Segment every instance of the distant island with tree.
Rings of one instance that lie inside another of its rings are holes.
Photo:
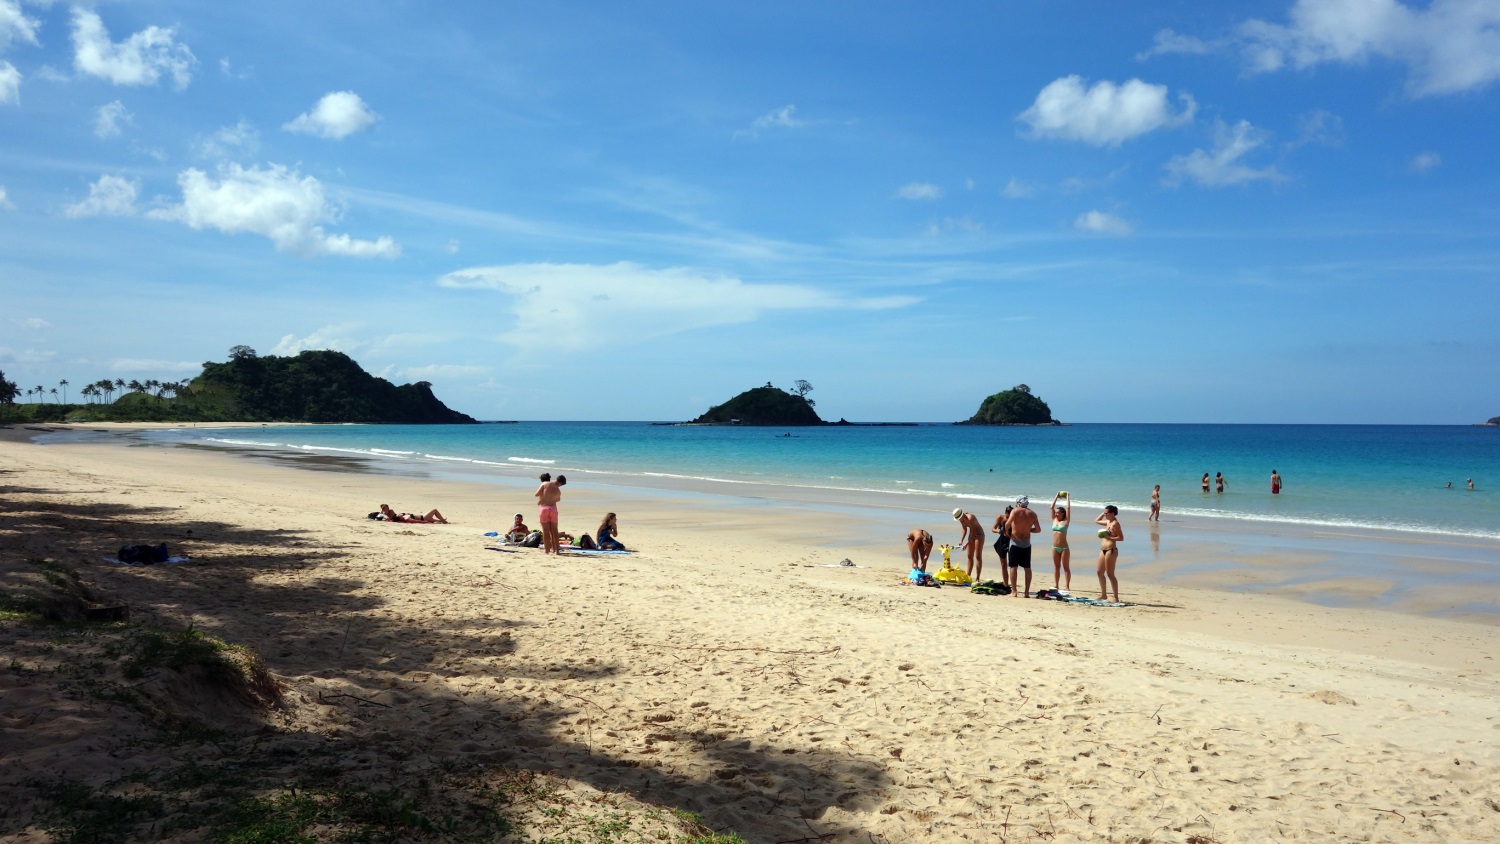
[[[1027,384],[1020,384],[1010,389],[992,395],[984,399],[975,415],[969,419],[956,424],[985,425],[1061,425],[1053,417],[1047,404],[1033,393]]]
[[[22,388],[0,375],[0,421],[29,422],[163,421],[168,422],[270,422],[432,424],[477,424],[477,420],[447,407],[433,394],[429,381],[398,386],[366,372],[348,355],[333,350],[307,351],[295,356],[260,356],[249,346],[233,346],[226,362],[204,362],[202,374],[188,382],[132,381],[102,379],[77,389],[86,402],[69,405],[66,392],[71,383],[64,379],[55,388]],[[23,393],[38,398],[35,404],[21,405],[15,401]]]
[[[769,381],[765,386],[747,390],[719,405],[714,406],[688,424],[708,424],[789,427],[812,426],[831,424],[821,419],[814,409],[815,402],[806,395],[814,389],[806,380],[798,380],[790,391],[774,387]]]

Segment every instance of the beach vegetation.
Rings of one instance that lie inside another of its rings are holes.
[[[1023,383],[1012,388],[992,395],[984,399],[975,415],[961,424],[988,425],[1044,425],[1057,424],[1047,403],[1033,394],[1030,387]]]
[[[14,403],[15,398],[19,393],[19,387],[15,382],[7,380],[4,375],[3,371],[0,371],[0,404],[8,405]]]
[[[783,427],[817,425],[825,424],[813,408],[813,402],[805,397],[812,387],[804,381],[798,384],[807,386],[802,392],[781,390],[770,384],[745,391],[722,404],[713,407],[692,422],[696,424],[733,424]]]
[[[327,423],[468,424],[477,420],[446,407],[433,393],[429,382],[398,385],[365,372],[353,359],[337,351],[309,351],[290,357],[261,356],[248,346],[234,346],[225,362],[204,362],[202,374],[190,381],[102,379],[88,384],[79,391],[83,404],[70,404],[60,398],[57,389],[28,388],[23,393],[38,400],[18,405],[13,399],[23,391],[13,385],[0,391],[0,422],[34,424],[77,422],[306,422]],[[59,382],[65,398],[67,380]]]

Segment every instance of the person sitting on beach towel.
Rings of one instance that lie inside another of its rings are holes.
[[[388,504],[381,503],[380,512],[375,518],[382,520],[400,523],[436,523],[447,524],[447,521],[438,510],[434,508],[424,515],[418,515],[410,513],[398,513],[392,510]]]
[[[601,550],[626,550],[625,546],[615,539],[619,531],[616,513],[611,512],[606,514],[596,531],[596,545]]]
[[[506,540],[512,542],[519,542],[523,540],[532,532],[530,528],[524,524],[522,513],[516,513],[514,516],[514,521],[512,526],[505,535]]]

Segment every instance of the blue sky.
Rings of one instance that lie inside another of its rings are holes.
[[[73,3],[0,0],[0,370],[24,386],[110,377],[180,379],[241,343],[267,354],[336,347],[395,382],[427,379],[448,404],[483,419],[684,419],[750,386],[808,379],[824,417],[868,421],[965,419],[987,394],[1025,381],[1068,421],[1472,423],[1500,413],[1500,0],[1281,0],[1277,2],[743,3]]]

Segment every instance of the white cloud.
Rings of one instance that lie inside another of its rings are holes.
[[[1014,199],[1030,197],[1037,192],[1037,187],[1032,184],[1023,182],[1013,177],[1012,177],[1002,191],[1003,196]]]
[[[315,350],[333,350],[351,354],[366,345],[349,334],[360,326],[352,324],[326,325],[301,339],[293,334],[284,335],[270,353],[276,356],[294,356],[304,351]]]
[[[94,132],[96,136],[102,139],[115,137],[121,134],[122,126],[132,124],[134,117],[125,107],[121,101],[115,100],[99,108],[96,118]]]
[[[371,110],[358,95],[351,91],[330,92],[319,100],[312,110],[283,125],[283,130],[337,140],[370,127],[378,120],[378,116]]]
[[[873,309],[904,307],[918,300],[904,295],[869,299],[845,297],[804,285],[746,283],[737,278],[707,274],[687,268],[653,269],[625,261],[609,265],[573,264],[525,264],[468,268],[439,277],[438,286],[456,289],[489,290],[504,295],[515,322],[502,339],[519,347],[545,347],[575,350],[631,343],[708,327],[751,322],[775,311]]]
[[[179,373],[191,373],[195,374],[201,371],[203,367],[201,362],[175,361],[156,359],[143,359],[122,358],[110,360],[109,367],[111,371],[123,373],[142,373],[150,375],[155,375]]]
[[[118,43],[112,43],[98,13],[75,7],[73,14],[74,65],[80,72],[105,79],[117,85],[154,85],[163,73],[169,74],[179,90],[188,86],[196,60],[187,46],[175,41],[175,29],[151,26]]]
[[[973,235],[982,235],[987,231],[984,223],[974,220],[971,216],[966,215],[962,217],[946,217],[939,221],[934,220],[928,224],[925,233],[928,237],[934,237],[949,233],[955,233]]]
[[[64,214],[70,218],[79,218],[97,216],[127,216],[135,213],[135,202],[139,189],[136,183],[121,177],[102,174],[90,187],[89,197],[65,209]]]
[[[46,330],[52,328],[52,324],[46,320],[39,317],[29,317],[18,322],[19,324],[26,328],[34,330]]]
[[[56,352],[48,350],[27,349],[23,350],[17,350],[7,347],[0,347],[0,362],[9,364],[14,363],[42,363],[50,360],[56,356]]]
[[[1136,54],[1135,58],[1141,62],[1157,55],[1178,54],[1205,54],[1211,51],[1215,45],[1196,37],[1180,34],[1171,29],[1162,29],[1155,34],[1153,47],[1148,50]]]
[[[1099,146],[1113,146],[1155,130],[1183,125],[1191,121],[1196,111],[1196,103],[1189,94],[1179,94],[1183,110],[1174,112],[1168,100],[1168,88],[1163,85],[1152,85],[1135,78],[1119,85],[1102,80],[1086,90],[1082,77],[1075,75],[1057,79],[1042,89],[1032,106],[1017,117],[1029,126],[1033,137],[1072,140]]]
[[[445,251],[450,255],[457,254],[460,250],[460,242],[456,239],[449,239],[445,247]]]
[[[327,235],[321,224],[338,221],[339,211],[327,201],[319,180],[279,165],[247,168],[232,163],[219,167],[217,180],[193,167],[180,173],[177,179],[183,195],[182,205],[150,212],[153,218],[179,221],[198,231],[207,227],[229,234],[248,232],[269,237],[278,250],[307,256],[324,255],[394,258],[400,254],[400,246],[387,236],[373,241],[354,239],[345,234]]]
[[[1328,147],[1339,147],[1344,143],[1345,135],[1342,118],[1322,109],[1316,109],[1300,116],[1298,120],[1298,139],[1290,144],[1291,147],[1299,147],[1308,144],[1316,144]]]
[[[35,45],[39,44],[36,33],[40,24],[38,20],[25,16],[18,0],[0,0],[0,50],[6,50],[14,41],[22,41]]]
[[[392,373],[402,379],[412,381],[429,381],[435,378],[451,378],[483,375],[490,372],[490,367],[478,365],[434,364],[424,366],[408,367],[393,369]]]
[[[805,126],[807,122],[795,116],[796,106],[788,104],[758,117],[752,122],[750,128],[737,130],[732,136],[736,139],[743,137],[757,138],[762,131],[774,129],[790,129]]]
[[[1410,163],[1410,168],[1413,172],[1424,173],[1435,168],[1441,164],[1442,159],[1439,153],[1432,151],[1426,151],[1414,157]]]
[[[200,157],[215,160],[220,160],[243,155],[253,155],[259,148],[259,133],[246,121],[242,119],[234,125],[222,127],[209,136],[200,139],[196,144],[196,152]]]
[[[19,91],[22,77],[19,71],[10,63],[6,61],[0,61],[0,103],[18,104],[20,100]]]
[[[1280,181],[1286,178],[1272,166],[1257,169],[1242,163],[1241,159],[1266,143],[1266,134],[1256,129],[1247,121],[1242,120],[1230,128],[1221,121],[1216,124],[1214,149],[1210,151],[1198,149],[1189,154],[1172,158],[1165,166],[1168,174],[1165,182],[1174,188],[1190,180],[1202,187],[1221,187],[1261,180]]]
[[[1285,25],[1250,19],[1237,29],[1250,72],[1272,72],[1289,65],[1302,70],[1326,62],[1361,64],[1374,57],[1403,63],[1408,69],[1407,91],[1413,96],[1448,94],[1483,87],[1500,78],[1500,4],[1490,0],[1433,0],[1426,9],[1411,8],[1396,0],[1296,0]]]
[[[222,74],[228,78],[241,80],[251,78],[254,74],[253,68],[238,69],[234,67],[228,57],[222,57],[219,62],[219,67]]]
[[[902,187],[896,192],[900,198],[912,200],[935,200],[943,197],[943,190],[938,186],[930,183],[920,182],[913,182]]]
[[[0,209],[7,210],[14,210],[17,208],[14,204],[8,197],[6,190],[3,186],[0,186]]]
[[[1091,210],[1077,217],[1074,222],[1074,227],[1080,231],[1117,236],[1123,236],[1131,234],[1134,228],[1129,222],[1113,214],[1096,210]]]

